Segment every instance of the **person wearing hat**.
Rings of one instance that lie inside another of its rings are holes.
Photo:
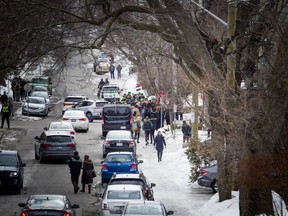
[[[163,135],[162,135],[160,130],[158,130],[157,134],[154,140],[154,146],[157,152],[158,162],[161,162],[162,160],[162,158],[164,147],[166,148],[166,143],[164,138]]]
[[[71,181],[73,185],[74,189],[74,193],[77,193],[79,189],[78,184],[80,174],[82,166],[82,161],[79,155],[78,151],[75,151],[73,157],[70,158],[69,165],[71,177]]]
[[[93,164],[94,163],[90,160],[88,155],[85,155],[84,158],[82,169],[83,169],[81,182],[82,184],[82,190],[79,191],[81,192],[85,192],[85,186],[87,183],[88,187],[88,193],[91,193],[91,186],[93,182],[93,171],[95,172]]]
[[[145,135],[145,140],[147,146],[149,142],[149,138],[150,132],[153,126],[152,122],[151,122],[149,117],[147,115],[144,120],[142,126],[143,131],[144,129]],[[151,143],[152,145],[152,142]]]

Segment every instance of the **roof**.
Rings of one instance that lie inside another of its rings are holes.
[[[114,185],[109,185],[107,186],[107,190],[137,190],[141,189],[142,191],[142,186],[138,185],[122,184],[116,185],[116,184]]]
[[[15,150],[0,150],[0,154],[11,154],[12,155],[17,154],[17,151]]]
[[[134,153],[132,152],[128,152],[123,151],[119,152],[111,152],[106,155],[118,155],[125,154],[134,155]]]
[[[132,200],[128,202],[130,203],[128,204],[133,204],[131,205],[135,204],[139,204],[138,205],[140,204],[151,205],[159,205],[163,204],[159,201],[152,201],[144,200],[146,201],[136,200]]]
[[[104,105],[103,108],[106,107],[127,107],[131,108],[131,105],[129,104],[106,104],[108,105]]]
[[[141,178],[141,174],[131,174],[133,173],[129,174],[131,173],[127,174],[120,174],[114,173],[116,174],[111,177],[114,179],[137,179]]]

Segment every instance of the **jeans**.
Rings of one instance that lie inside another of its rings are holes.
[[[74,193],[77,193],[79,189],[78,185],[79,179],[79,175],[75,176],[77,175],[71,175],[71,180],[72,184],[74,187]]]
[[[163,150],[157,150],[157,152],[158,162],[162,161]]]

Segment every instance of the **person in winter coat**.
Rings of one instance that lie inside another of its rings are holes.
[[[121,75],[122,67],[119,63],[116,69],[117,71],[118,80],[119,79],[121,79]]]
[[[74,187],[74,193],[77,193],[79,189],[78,184],[80,174],[82,165],[82,161],[77,151],[75,151],[74,154],[74,156],[70,158],[69,165],[71,177],[71,181]]]
[[[93,182],[93,171],[95,172],[93,164],[94,163],[90,160],[88,155],[85,155],[84,158],[82,169],[83,169],[82,174],[82,181],[81,179],[82,186],[82,190],[79,191],[81,192],[85,192],[85,186],[87,183],[88,187],[88,193],[91,193],[91,186]]]
[[[145,140],[147,146],[149,142],[150,129],[151,130],[153,126],[151,121],[150,120],[148,116],[144,119],[142,126],[143,131],[144,129],[145,135]],[[151,143],[152,145],[152,142]]]
[[[7,101],[2,105],[1,113],[2,117],[2,122],[1,127],[2,129],[5,121],[6,120],[8,128],[9,130],[10,126],[10,121],[11,109],[8,104]]]
[[[154,140],[155,130],[157,126],[158,119],[157,118],[158,116],[156,111],[155,108],[151,108],[150,117],[151,117],[150,119],[152,123],[152,127],[150,131],[150,135],[151,145]]]
[[[115,79],[114,75],[115,67],[113,64],[111,64],[109,69],[110,73],[110,77],[111,79]]]
[[[184,144],[186,140],[188,143],[191,136],[191,127],[185,122],[187,121],[183,121],[182,129],[183,137],[183,142]]]
[[[154,140],[154,146],[157,151],[158,162],[162,161],[162,158],[164,147],[166,148],[166,143],[164,138],[162,134],[161,135],[161,131],[158,131],[156,136]]]
[[[138,117],[135,111],[133,113],[132,127],[133,133],[133,137],[136,143],[136,139],[138,144],[139,142],[140,144],[139,138],[140,138],[141,122],[141,118],[139,115]]]

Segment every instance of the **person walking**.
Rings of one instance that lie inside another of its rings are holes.
[[[71,177],[71,181],[73,185],[74,189],[74,193],[77,193],[79,189],[78,185],[79,177],[81,172],[82,162],[81,157],[80,159],[78,151],[75,151],[73,157],[70,158],[69,165]]]
[[[118,79],[121,79],[121,75],[122,67],[119,63],[116,69],[117,71],[117,75]]]
[[[105,78],[105,84],[103,85],[109,85],[109,81],[108,78]]]
[[[186,140],[188,143],[191,136],[191,132],[192,134],[191,127],[185,122],[187,121],[183,121],[182,128],[183,138],[183,142],[184,144]]]
[[[9,130],[10,126],[10,120],[11,110],[7,102],[7,100],[2,106],[1,112],[2,116],[2,121],[1,128],[3,128],[5,120],[6,120],[8,128]]]
[[[162,158],[164,147],[166,148],[166,143],[164,137],[161,133],[162,132],[158,130],[157,134],[154,140],[154,146],[157,152],[158,162],[162,161]]]
[[[3,95],[1,95],[0,99],[2,104],[4,104],[8,102],[8,97],[5,91],[4,90]]]
[[[154,106],[153,108],[149,108],[151,109],[150,114],[152,126],[150,130],[150,137],[151,145],[154,140],[155,132],[155,131],[157,124],[157,114]]]
[[[141,118],[139,115],[138,117],[136,111],[134,111],[133,114],[132,127],[134,134],[133,134],[134,136],[133,137],[136,143],[136,139],[138,144],[139,142],[140,144],[139,138],[140,138],[141,122]]]
[[[150,118],[147,116],[144,120],[142,126],[143,131],[144,129],[145,135],[145,140],[147,146],[149,142],[149,138],[150,132],[153,126],[151,120],[150,122]]]
[[[84,158],[82,169],[83,169],[81,182],[82,184],[82,190],[79,191],[81,192],[85,192],[85,186],[87,183],[88,187],[88,193],[91,193],[91,186],[93,182],[93,178],[96,177],[96,174],[94,169],[93,162],[90,160],[88,155],[85,155]],[[94,171],[94,176],[93,174]]]
[[[110,73],[110,77],[111,79],[115,79],[114,75],[115,67],[113,64],[111,64],[109,69]]]

